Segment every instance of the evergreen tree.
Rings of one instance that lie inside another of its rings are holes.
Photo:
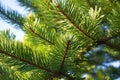
[[[11,24],[15,24],[21,26],[21,28],[25,33],[24,41],[23,42],[15,40],[15,35],[11,34],[9,30],[0,32],[0,80],[114,80],[119,77],[120,73],[120,67],[108,66],[104,63],[109,63],[115,61],[119,61],[120,59],[120,9],[120,5],[119,0],[18,0],[22,6],[26,6],[26,7],[30,8],[30,13],[25,16],[20,15],[15,11],[0,5],[0,11],[1,17]],[[98,67],[103,67],[103,69]]]

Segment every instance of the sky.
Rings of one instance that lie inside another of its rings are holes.
[[[10,24],[8,23],[0,17],[0,30],[3,30],[10,29],[11,33],[14,33],[16,36],[16,40],[22,40],[24,35],[24,32],[16,25]],[[2,5],[7,6],[21,14],[24,15],[28,13],[27,9],[24,7],[19,6],[19,2],[18,4],[17,0],[0,0],[0,3],[2,3]],[[16,27],[18,28],[15,28]]]

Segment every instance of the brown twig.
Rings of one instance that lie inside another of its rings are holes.
[[[105,45],[113,49],[120,51],[120,47],[117,46],[110,43],[106,43]]]
[[[60,72],[56,72],[44,67],[33,63],[22,58],[16,56],[11,53],[1,50],[0,49],[0,54],[3,54],[11,57],[16,59],[20,61],[28,64],[33,66],[37,68],[45,71],[51,74],[52,76],[53,74],[58,76],[57,77],[59,77],[61,75],[65,76],[71,79],[68,80],[75,80],[73,79],[75,78],[71,77],[70,76]],[[57,76],[54,76],[52,77],[56,77]]]
[[[91,39],[94,40],[94,38],[89,35],[80,28],[79,25],[78,25],[70,19],[70,18],[60,7],[58,3],[57,2],[56,6],[58,9],[62,14],[63,15],[64,15],[69,22],[82,33],[82,34]]]
[[[67,54],[70,44],[70,40],[68,40],[66,44],[67,45],[65,50],[61,64],[59,69],[59,73],[62,69],[64,64]]]
[[[39,65],[33,63],[22,58],[16,56],[11,53],[1,50],[0,49],[0,54],[4,54],[8,56],[12,57],[18,60],[28,64],[38,68],[45,71],[52,73],[54,72],[52,71],[51,70]]]
[[[114,35],[109,37],[104,37],[96,41],[97,43],[97,45],[106,44],[106,42],[111,41],[109,40],[114,39],[118,37],[119,35],[120,37],[119,33],[120,35],[120,32],[118,32]]]
[[[47,39],[37,33],[29,26],[28,25],[28,29],[34,34],[40,38],[53,45],[54,45],[54,43]]]

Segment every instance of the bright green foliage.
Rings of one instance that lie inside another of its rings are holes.
[[[113,80],[119,77],[120,73],[120,67],[116,68],[113,66],[106,66],[105,63],[109,63],[115,61],[119,61],[120,59],[120,17],[120,5],[119,1],[115,0],[18,0],[22,6],[30,8],[29,14],[22,16],[15,11],[8,8],[7,10],[4,6],[0,6],[0,12],[3,19],[8,20],[13,24],[19,24],[24,32],[25,32],[25,36],[23,41],[15,41],[15,35],[11,34],[9,30],[0,32],[0,80],[62,80],[60,79],[67,80]],[[105,69],[97,68],[101,66]],[[85,77],[82,75],[86,75]]]

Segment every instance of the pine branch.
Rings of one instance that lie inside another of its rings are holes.
[[[18,71],[15,70],[10,68],[10,66],[5,66],[7,65],[3,62],[0,62],[0,79],[3,80],[14,80],[19,79],[17,80],[22,79],[24,79],[20,77],[22,76],[18,76],[19,75]],[[13,73],[17,73],[17,75],[16,74]],[[12,75],[12,76],[11,77],[11,75]],[[1,76],[2,76],[2,77],[1,78]],[[6,77],[5,78],[5,76],[6,76]]]
[[[29,26],[28,25],[28,29],[34,34],[40,38],[53,45],[54,45],[54,43],[44,37],[40,35],[36,32]]]
[[[67,45],[65,50],[63,58],[59,69],[59,73],[61,71],[65,62],[65,61],[68,51],[70,44],[70,40],[68,40],[66,44]]]
[[[55,73],[51,75],[50,80],[55,77],[60,77],[60,75],[67,76],[65,75],[61,72],[61,71],[64,65],[65,61],[69,48],[70,44],[70,40],[67,40],[65,47],[66,46],[64,53],[63,52],[63,56],[61,62],[59,66],[59,69],[55,71]]]
[[[115,33],[117,34],[110,36],[112,37],[104,37],[98,40],[97,41],[97,45],[106,44],[106,42],[107,42],[112,39],[114,39],[120,36],[120,32]]]
[[[84,35],[90,39],[92,40],[96,40],[95,39],[82,30],[79,25],[78,25],[73,21],[72,21],[68,15],[61,9],[59,4],[57,2],[56,6],[61,13],[61,14],[65,16],[68,21],[76,28]]]
[[[16,66],[14,65],[9,64],[12,62],[17,62],[13,60],[12,59],[14,58],[9,59],[11,58],[9,58],[5,56],[1,57],[1,55],[0,53],[0,58],[2,58],[1,60],[0,61],[0,80],[25,80],[29,78],[29,77],[26,73],[22,72],[18,69],[15,69],[15,68],[17,65]],[[34,79],[34,78],[30,78],[33,79]],[[3,57],[4,57],[5,58],[3,58]],[[7,59],[7,60],[6,61],[6,59]],[[5,61],[4,62],[4,60],[5,60]],[[19,67],[20,67],[20,66],[19,65]],[[13,69],[13,67],[14,67],[14,68]],[[36,80],[37,79],[35,79],[35,80]]]
[[[120,47],[119,47],[115,45],[110,43],[108,43],[104,44],[112,49],[114,49],[120,51]]]
[[[19,1],[21,4],[20,5],[32,8],[34,7],[32,6],[30,0],[16,0]]]
[[[4,18],[2,15],[2,18],[7,20],[11,21],[11,23],[17,24],[21,26],[24,21],[23,17],[21,16],[23,15],[21,15],[17,12],[7,7],[8,8],[3,8],[6,7],[1,5],[3,4],[0,4],[0,12],[3,16],[4,14]]]
[[[69,75],[62,73],[61,74],[65,76],[70,80],[77,80],[75,78]]]
[[[118,1],[116,0],[107,0],[112,4],[113,4]]]
[[[95,9],[96,3],[97,2],[94,2],[98,0],[86,0],[87,4],[94,9]]]
[[[86,0],[86,1],[90,7],[94,8],[94,5],[91,4],[90,0]]]
[[[106,43],[112,39],[114,39],[120,36],[119,34],[120,34],[119,30],[115,35],[108,37],[103,37],[100,39],[96,41],[96,44],[98,45],[90,45],[87,47],[86,47],[85,51],[81,52],[84,53],[82,52],[87,52],[91,50],[94,46],[98,46],[99,45],[104,44],[112,48],[113,46],[114,50],[116,48],[118,50],[120,50],[117,46],[110,44]]]
[[[18,60],[28,64],[38,68],[42,70],[46,71],[50,73],[53,73],[51,70],[39,65],[33,63],[22,58],[18,57],[14,55],[11,55],[13,54],[2,50],[0,50],[0,54],[4,54],[8,56],[12,57]]]
[[[54,77],[60,77],[58,76],[62,75],[66,77],[70,80],[77,80],[75,78],[71,76],[64,73],[59,72],[55,72],[48,80],[53,80]]]

